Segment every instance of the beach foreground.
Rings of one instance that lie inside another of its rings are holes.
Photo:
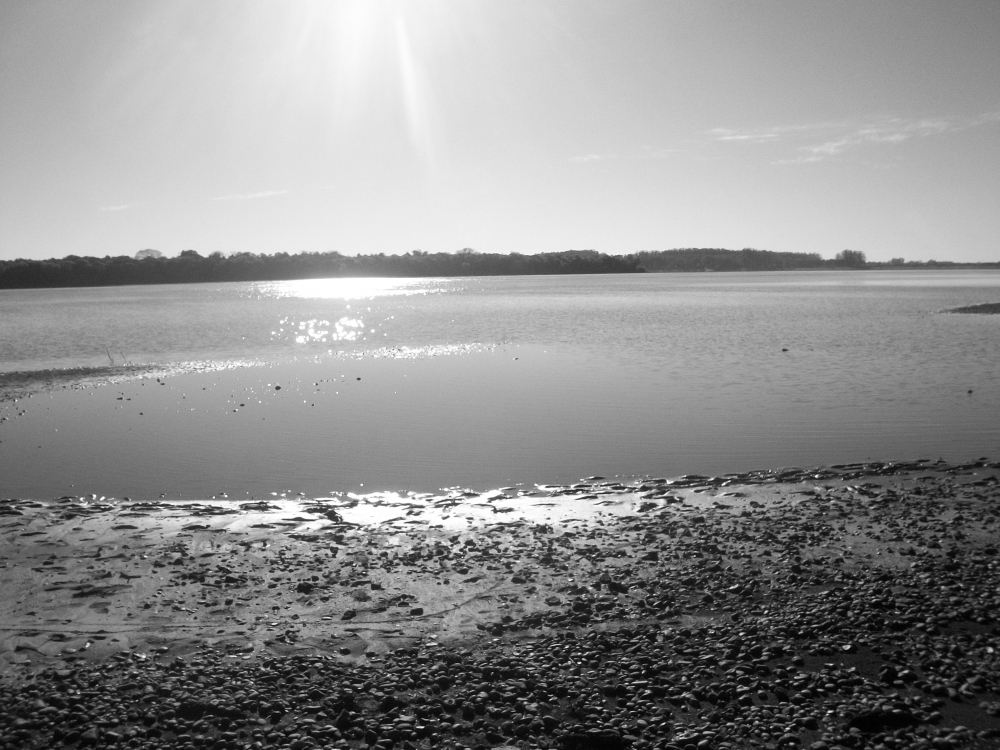
[[[281,497],[261,502],[135,502],[94,497],[0,501],[0,748],[69,747],[203,748],[426,747],[698,748],[907,748],[1000,747],[1000,480],[1000,464],[981,460],[963,465],[925,462],[884,463],[621,483],[594,477],[574,485],[403,495]]]

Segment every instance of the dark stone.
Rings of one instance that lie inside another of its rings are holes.
[[[858,729],[864,733],[878,733],[890,730],[894,730],[917,725],[919,721],[909,713],[901,711],[893,711],[887,712],[878,710],[862,713],[850,720],[848,727]]]
[[[628,740],[621,734],[612,730],[595,730],[583,732],[571,732],[566,734],[561,738],[562,748],[566,750],[621,750],[629,746]]]
[[[404,706],[407,704],[399,700],[393,695],[386,695],[381,701],[379,707],[382,712],[387,712],[395,708]]]
[[[79,739],[80,744],[83,745],[96,744],[100,736],[99,728],[95,727],[90,727],[90,728],[81,733]]]
[[[340,711],[333,723],[336,728],[340,730],[344,730],[348,729],[353,725],[348,711],[345,709]]]

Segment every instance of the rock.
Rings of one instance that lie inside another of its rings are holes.
[[[562,736],[561,745],[564,750],[622,750],[630,745],[621,734],[612,730],[601,730],[596,729],[584,732],[569,732]]]
[[[889,730],[894,730],[919,724],[918,720],[909,713],[898,710],[888,711],[876,710],[861,713],[849,721],[849,727],[858,729],[866,734],[882,732]]]
[[[96,744],[100,737],[100,730],[96,727],[90,727],[82,732],[79,736],[79,742],[83,745]]]

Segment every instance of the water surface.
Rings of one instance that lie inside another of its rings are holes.
[[[1000,318],[946,314],[940,310],[1000,299],[1000,273],[980,272],[827,272],[392,280],[339,280],[0,292],[0,371],[32,374],[55,368],[99,368],[124,361],[169,366],[192,361],[208,371],[75,391],[53,390],[7,406],[0,429],[0,494],[45,497],[84,492],[110,495],[207,497],[219,493],[258,496],[283,490],[313,494],[360,489],[435,489],[459,484],[484,488],[524,482],[564,482],[588,475],[713,473],[779,466],[941,456],[955,461],[1000,453]],[[218,370],[208,363],[257,363],[254,367]]]

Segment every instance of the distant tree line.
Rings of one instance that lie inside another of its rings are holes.
[[[903,257],[894,258],[887,262],[876,262],[868,261],[864,252],[847,249],[837,253],[833,259],[824,259],[817,253],[776,252],[747,248],[738,251],[712,248],[686,248],[660,251],[644,251],[636,254],[643,269],[650,272],[741,271],[768,271],[826,269],[868,269],[905,268],[910,269],[933,268],[1000,268],[1000,263],[968,263],[949,261],[906,261]]]
[[[78,287],[141,284],[280,280],[338,277],[413,277],[625,273],[642,272],[637,256],[613,256],[590,250],[554,252],[534,255],[481,253],[466,248],[456,253],[429,253],[417,250],[401,255],[371,255],[345,256],[335,252],[291,254],[282,252],[271,255],[247,253],[237,253],[227,256],[217,252],[205,257],[193,250],[182,251],[178,257],[166,258],[156,251],[142,250],[134,257],[124,256],[97,258],[71,255],[61,259],[0,261],[0,288]]]
[[[888,262],[867,262],[865,268],[882,269],[947,269],[951,268],[960,269],[1000,269],[1000,262],[962,262],[929,260],[925,261],[907,260],[901,257],[891,258]]]
[[[864,253],[860,251],[845,249],[836,255],[834,259],[834,263],[849,268],[864,268],[866,265],[866,257]]]
[[[652,272],[737,271],[774,271],[824,268],[831,265],[830,261],[824,261],[818,253],[777,252],[747,248],[738,251],[714,248],[685,248],[661,251],[644,251],[637,254],[643,269]]]
[[[969,264],[929,261],[925,263],[894,258],[887,263],[869,263],[862,251],[844,250],[828,261],[815,253],[776,252],[746,248],[742,250],[691,248],[641,252],[623,256],[608,255],[592,250],[572,250],[531,255],[483,253],[467,248],[455,253],[430,253],[417,250],[401,255],[370,255],[346,256],[336,252],[290,254],[282,252],[271,255],[241,252],[226,256],[217,251],[206,257],[193,250],[182,251],[178,257],[168,258],[153,249],[140,250],[135,256],[82,257],[71,255],[61,259],[0,261],[0,288],[80,287],[143,284],[282,280],[337,277],[425,277],[715,271],[769,271],[823,269],[958,267],[1000,267],[992,263]]]

